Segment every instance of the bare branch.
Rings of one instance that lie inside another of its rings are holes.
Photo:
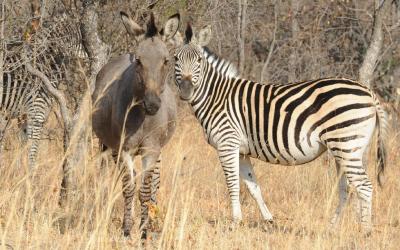
[[[26,63],[25,66],[28,72],[37,77],[42,81],[44,85],[47,90],[56,100],[60,107],[60,109],[64,122],[64,126],[67,131],[70,127],[71,123],[71,116],[69,111],[67,107],[67,103],[64,97],[64,96],[58,89],[54,88],[47,76],[40,71],[32,67],[31,63]]]
[[[272,57],[276,41],[276,36],[278,25],[278,14],[277,1],[275,2],[274,15],[274,24],[273,39],[270,45],[269,52],[266,60],[262,67],[260,81],[263,83],[269,80],[268,77],[264,77],[266,73],[268,66]]]
[[[400,18],[396,23],[392,25],[389,29],[390,32],[397,30],[400,26]]]
[[[6,0],[3,0],[2,4],[1,4],[0,31],[0,83],[3,83],[3,68],[5,56],[5,42],[4,38],[5,22],[5,8]],[[0,88],[0,95],[2,95],[3,90],[4,89]]]
[[[147,3],[147,7],[148,9],[152,9],[156,4],[159,0],[148,0]]]

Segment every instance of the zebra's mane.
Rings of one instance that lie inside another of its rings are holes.
[[[202,47],[202,52],[205,57],[207,60],[213,67],[215,69],[219,72],[226,76],[231,78],[235,77],[239,77],[239,73],[234,64],[229,61],[226,60],[219,57],[207,47],[203,46],[205,47]]]

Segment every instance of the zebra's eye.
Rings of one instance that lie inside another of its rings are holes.
[[[164,61],[164,65],[167,65],[169,61],[169,59],[167,57]]]
[[[176,62],[179,60],[177,56],[175,54],[174,59]]]
[[[200,63],[202,59],[201,57],[197,59],[197,62]]]

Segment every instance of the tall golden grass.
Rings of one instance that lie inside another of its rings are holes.
[[[392,130],[385,186],[381,189],[376,185],[375,146],[371,146],[368,171],[374,186],[373,209],[373,234],[368,238],[361,232],[352,205],[347,206],[340,225],[334,230],[329,230],[329,222],[338,201],[336,172],[334,164],[325,154],[311,163],[296,167],[285,167],[254,160],[255,170],[265,199],[275,218],[275,225],[267,227],[261,223],[261,216],[255,203],[242,184],[241,201],[244,218],[243,224],[232,229],[230,204],[223,173],[214,150],[204,140],[201,129],[189,111],[185,110],[180,112],[176,134],[162,152],[161,186],[158,195],[158,207],[151,210],[153,232],[146,244],[147,248],[164,249],[400,249],[400,204],[399,167],[400,157],[398,135]],[[0,247],[7,249],[117,249],[136,248],[142,246],[139,236],[139,200],[135,202],[135,225],[128,240],[122,236],[123,201],[118,169],[114,167],[110,159],[105,167],[100,167],[101,157],[95,139],[90,143],[84,161],[74,167],[74,190],[66,209],[59,208],[58,203],[62,170],[60,164],[63,154],[62,140],[42,140],[37,168],[31,172],[27,167],[26,150],[18,140],[16,134],[10,133],[5,143],[7,148],[2,152],[0,166]],[[71,224],[64,234],[59,233],[59,222],[65,219]],[[140,184],[141,173],[140,158],[134,160],[137,168],[137,191]],[[46,126],[55,129],[59,126],[53,117]]]

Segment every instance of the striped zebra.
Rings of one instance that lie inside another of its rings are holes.
[[[208,143],[217,149],[220,161],[225,175],[231,201],[234,222],[242,221],[242,214],[239,199],[239,176],[245,183],[252,196],[256,201],[264,220],[272,222],[273,218],[265,203],[251,165],[250,157],[257,158],[267,162],[285,165],[299,165],[312,161],[327,150],[334,156],[340,178],[339,185],[339,203],[331,223],[336,224],[348,197],[347,185],[355,186],[360,206],[360,217],[363,228],[369,233],[371,229],[371,213],[372,185],[365,171],[362,160],[364,152],[371,140],[376,126],[378,126],[378,180],[380,181],[385,167],[386,115],[375,95],[365,86],[349,79],[329,78],[293,83],[285,85],[271,84],[266,85],[222,73],[216,69],[216,65],[205,59],[202,47],[210,40],[211,28],[206,26],[195,37],[189,24],[186,31],[186,43],[177,49],[175,55],[175,76],[181,99],[190,103],[196,117],[202,126]]]
[[[29,166],[33,167],[35,163],[37,152],[43,126],[47,119],[50,111],[53,105],[53,99],[43,85],[40,79],[29,72],[24,65],[28,63],[46,75],[55,88],[58,88],[59,82],[66,79],[66,68],[67,60],[72,57],[86,57],[81,42],[81,38],[79,26],[64,15],[44,22],[41,29],[33,25],[23,34],[23,41],[8,43],[6,53],[3,72],[3,82],[0,83],[0,119],[4,121],[8,124],[11,119],[21,117],[24,113],[26,116],[26,133],[30,146],[28,156]],[[1,137],[3,137],[7,129],[7,124],[3,129]]]

